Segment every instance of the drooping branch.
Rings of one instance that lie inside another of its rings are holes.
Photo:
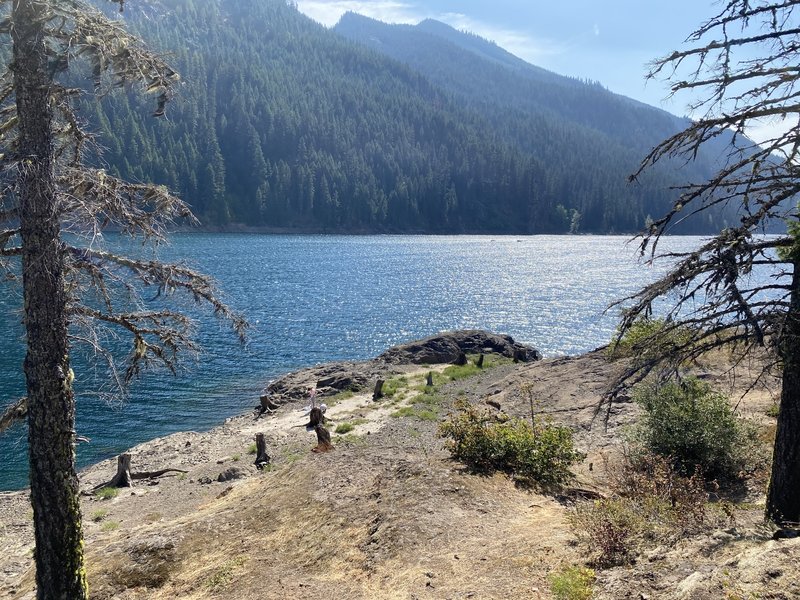
[[[0,433],[2,433],[17,421],[23,421],[27,415],[27,398],[23,397],[6,408],[0,416]]]
[[[211,278],[192,269],[185,265],[164,263],[154,260],[144,260],[121,256],[107,251],[91,248],[80,248],[66,245],[66,250],[76,264],[86,261],[92,264],[101,266],[108,272],[115,268],[124,270],[147,287],[151,286],[157,288],[157,296],[168,295],[181,291],[197,302],[211,307],[216,315],[230,322],[241,339],[245,336],[248,324],[242,316],[230,309],[220,298]]]
[[[62,210],[67,229],[81,233],[88,231],[99,232],[110,227],[131,237],[138,237],[163,243],[168,226],[182,219],[189,225],[197,222],[185,202],[173,195],[163,186],[129,183],[109,175],[104,170],[84,168],[68,168],[63,170],[58,180],[62,193]]]

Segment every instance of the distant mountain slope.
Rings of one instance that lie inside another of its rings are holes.
[[[239,223],[256,226],[319,231],[540,233],[545,232],[628,232],[642,229],[648,216],[662,213],[673,197],[667,186],[683,181],[674,173],[659,169],[632,187],[625,180],[648,145],[676,127],[674,117],[592,86],[533,67],[489,43],[430,21],[408,30],[349,16],[332,32],[313,22],[282,0],[155,0],[127,4],[123,18],[154,47],[171,55],[185,82],[165,121],[147,118],[148,107],[131,95],[119,93],[89,106],[92,122],[104,135],[106,168],[127,177],[167,184],[186,198],[207,225]],[[393,35],[370,48],[343,38],[347,23],[370,32],[367,38]],[[693,231],[722,225],[720,218],[699,224]],[[413,60],[396,49],[405,45],[418,54]],[[424,60],[424,51],[435,51],[437,60]],[[419,36],[411,43],[402,42],[409,33]]]

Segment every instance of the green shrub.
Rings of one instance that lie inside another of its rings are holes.
[[[394,396],[409,385],[407,377],[403,376],[391,378],[385,382],[382,387],[382,393],[385,397],[390,398]]]
[[[101,531],[105,532],[109,532],[117,530],[120,526],[120,523],[115,521],[105,521],[101,526]]]
[[[453,457],[476,469],[485,471],[498,470],[509,472],[519,477],[536,481],[545,485],[560,485],[572,478],[569,467],[583,459],[583,455],[574,448],[571,431],[568,427],[558,426],[546,421],[539,421],[534,428],[526,421],[513,418],[501,420],[485,411],[476,408],[463,399],[456,402],[457,412],[440,426],[440,436],[447,438],[446,445]]]
[[[345,434],[350,432],[356,427],[352,423],[346,422],[338,425],[335,430],[335,434]]]
[[[481,372],[481,370],[473,362],[469,362],[464,365],[453,365],[446,367],[441,374],[450,381],[455,381],[473,376]]]
[[[106,500],[111,499],[117,497],[119,493],[119,489],[115,487],[104,487],[95,491],[95,495],[102,500]]]
[[[695,378],[688,378],[680,382],[671,382],[659,385],[640,385],[633,396],[645,411],[643,420],[635,431],[635,437],[648,450],[660,455],[671,457],[684,473],[691,473],[699,466],[709,476],[735,476],[749,465],[758,453],[757,435],[754,428],[738,417],[725,396],[712,390],[709,385]]]
[[[593,593],[593,585],[596,578],[593,570],[588,568],[573,566],[569,566],[563,568],[550,576],[550,584],[553,597],[557,600],[589,600]]]
[[[414,418],[420,420],[434,421],[439,419],[438,411],[434,407],[433,409],[416,406],[404,406],[389,415],[394,418]]]
[[[92,512],[90,518],[94,522],[99,522],[103,520],[107,515],[108,511],[104,509],[99,509]]]

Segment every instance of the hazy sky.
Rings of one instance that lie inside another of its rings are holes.
[[[611,90],[682,115],[688,98],[679,98],[663,102],[668,92],[665,83],[658,81],[645,82],[646,62],[677,49],[694,28],[718,10],[717,3],[710,0],[548,0],[437,0],[298,0],[298,8],[307,15],[328,26],[334,25],[342,14],[349,10],[387,22],[416,23],[425,18],[433,18],[489,39],[527,61],[561,74],[596,80]]]

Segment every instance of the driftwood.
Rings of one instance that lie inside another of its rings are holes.
[[[481,353],[476,363],[476,366],[479,368],[483,368],[485,355],[482,353]]]
[[[372,397],[373,401],[376,401],[383,397],[382,388],[385,383],[383,379],[378,379],[376,382]]]
[[[317,447],[312,448],[312,452],[323,453],[335,449],[331,442],[330,432],[321,425],[316,425],[315,430],[317,437]]]
[[[167,468],[160,470],[155,471],[137,472],[131,473],[131,478],[134,480],[154,478],[159,477],[165,474],[174,472],[177,473],[187,473],[189,471],[175,468]]]
[[[112,487],[116,488],[133,486],[133,480],[147,479],[158,477],[170,472],[185,473],[189,471],[173,468],[168,468],[155,471],[148,471],[131,473],[130,468],[132,455],[128,453],[124,453],[118,456],[117,472],[110,481],[95,486],[92,490],[96,490],[107,487]]]
[[[426,386],[430,387],[433,386],[433,372],[429,371],[426,377]]]
[[[263,468],[270,463],[271,459],[266,450],[266,444],[265,435],[262,433],[257,433],[255,437],[256,443],[256,458],[254,463],[259,470]]]

